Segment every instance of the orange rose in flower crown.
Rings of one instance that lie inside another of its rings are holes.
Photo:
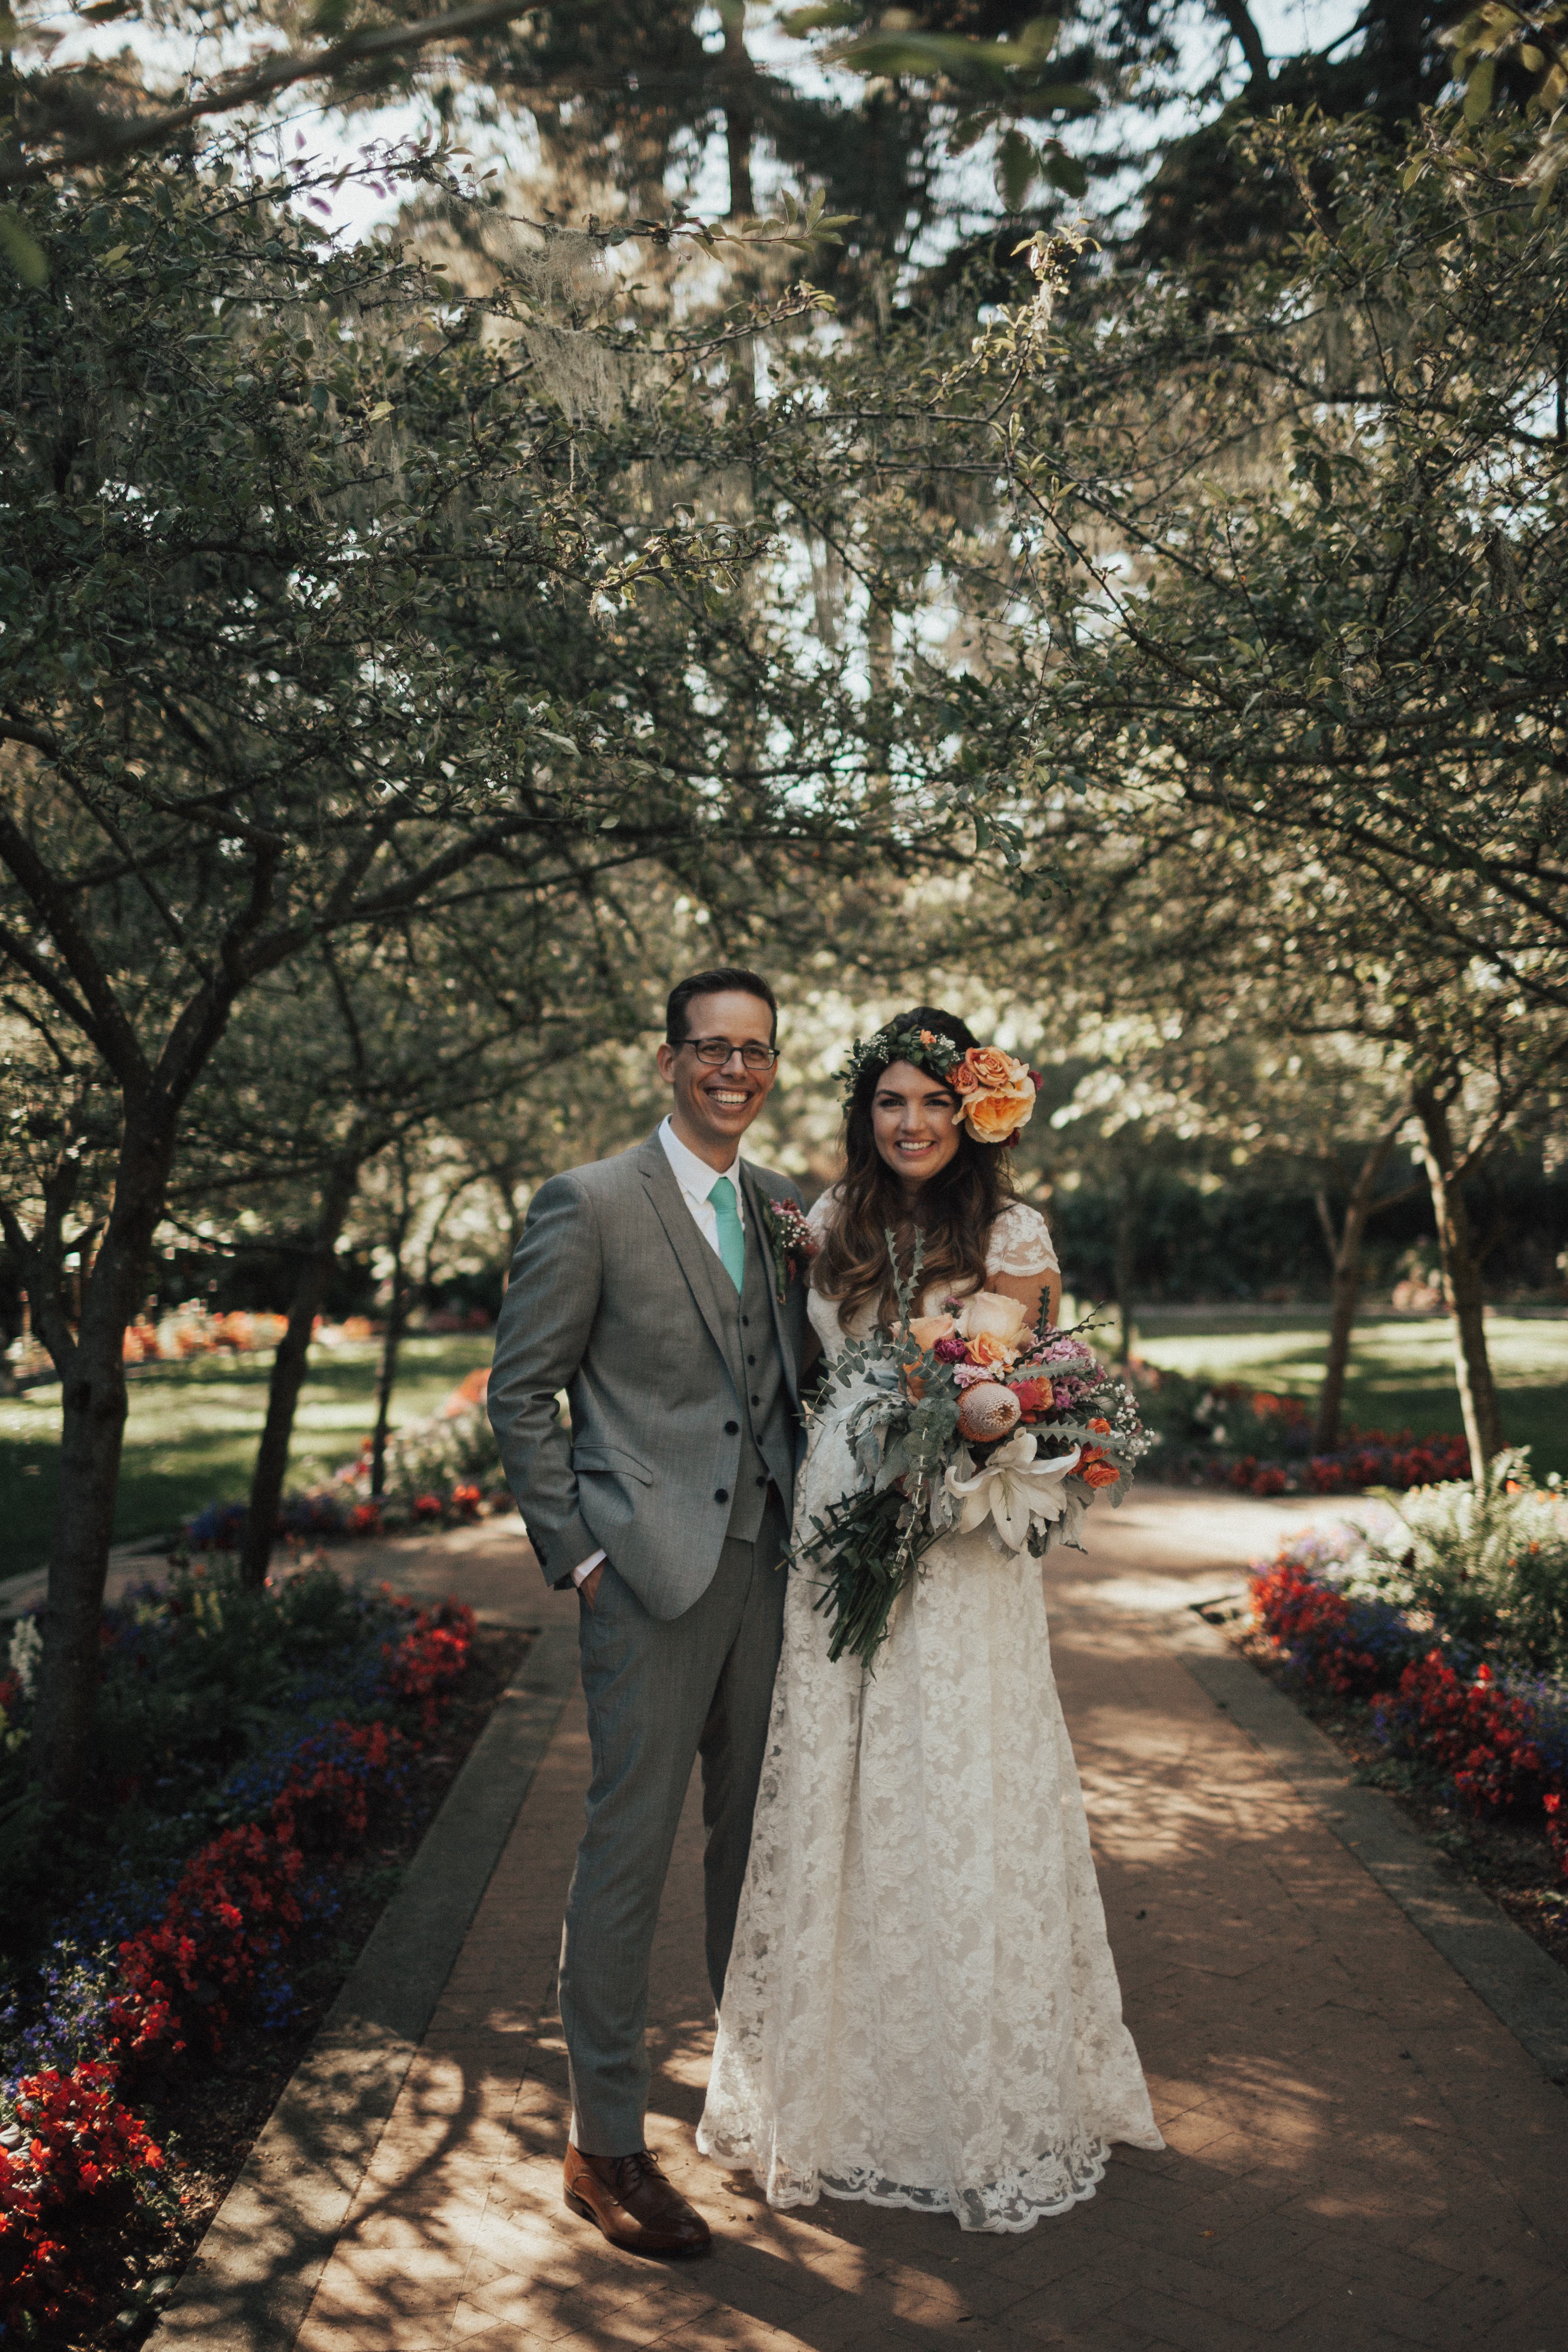
[[[1033,1114],[1037,1087],[1026,1065],[995,1047],[973,1047],[950,1072],[948,1081],[961,1096],[957,1122],[967,1127],[976,1141],[1002,1148],[1015,1141]]]
[[[1013,1144],[1034,1112],[1038,1079],[1026,1065],[994,1046],[975,1046],[961,1052],[953,1040],[930,1030],[897,1030],[889,1024],[867,1043],[857,1039],[847,1069],[841,1074],[847,1082],[846,1108],[850,1105],[861,1072],[868,1061],[884,1065],[905,1059],[928,1071],[959,1097],[956,1124],[967,1128],[973,1140],[999,1149]]]

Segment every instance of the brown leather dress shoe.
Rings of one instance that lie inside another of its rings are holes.
[[[564,2161],[563,2182],[565,2202],[573,2211],[595,2223],[610,2242],[626,2251],[644,2256],[695,2255],[709,2251],[711,2231],[700,2215],[663,2177],[657,2157],[645,2150],[616,2158],[586,2155],[569,2143]]]

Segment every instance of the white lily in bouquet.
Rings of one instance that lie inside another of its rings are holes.
[[[984,1292],[946,1301],[942,1313],[916,1317],[922,1251],[917,1235],[911,1278],[898,1285],[901,1318],[894,1332],[877,1331],[840,1350],[818,1410],[847,1409],[846,1434],[866,1483],[817,1517],[795,1556],[799,1566],[822,1571],[820,1608],[831,1612],[831,1659],[848,1650],[868,1664],[885,1637],[893,1604],[935,1541],[990,1526],[996,1549],[1043,1555],[1053,1541],[1078,1546],[1084,1517],[1097,1492],[1109,1488],[1117,1505],[1131,1484],[1134,1463],[1148,1446],[1131,1391],[1105,1370],[1080,1336],[1087,1324],[1063,1331],[1044,1322],[1031,1330],[1026,1307],[1007,1296]]]
[[[1032,1432],[1021,1431],[987,1455],[972,1476],[961,1476],[957,1465],[949,1464],[943,1474],[944,1494],[959,1502],[959,1514],[952,1533],[973,1533],[992,1518],[1003,1547],[1009,1552],[1026,1549],[1035,1527],[1061,1519],[1068,1507],[1066,1480],[1080,1461],[1081,1447],[1044,1460],[1038,1456],[1038,1439]],[[933,1499],[932,1518],[939,1517]]]

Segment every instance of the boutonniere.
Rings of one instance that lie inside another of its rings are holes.
[[[784,1305],[790,1281],[804,1278],[818,1249],[803,1211],[790,1199],[775,1201],[763,1193],[762,1200],[762,1213],[766,1227],[775,1274],[777,1300]]]

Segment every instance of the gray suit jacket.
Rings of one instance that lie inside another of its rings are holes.
[[[734,1489],[742,1441],[725,1429],[742,1421],[738,1329],[719,1314],[703,1241],[657,1134],[628,1152],[550,1179],[532,1199],[500,1315],[487,1405],[508,1477],[547,1581],[554,1585],[601,1546],[653,1617],[670,1621],[692,1605],[714,1576],[728,1522],[715,1492]],[[806,1331],[805,1285],[794,1280],[781,1307],[769,1265],[768,1292],[787,1386],[798,1425],[800,1361]],[[789,1179],[742,1160],[748,1249],[767,1246],[760,1227],[762,1197],[799,1202]],[[564,1388],[572,1407],[571,1433],[561,1423],[556,1398]]]

